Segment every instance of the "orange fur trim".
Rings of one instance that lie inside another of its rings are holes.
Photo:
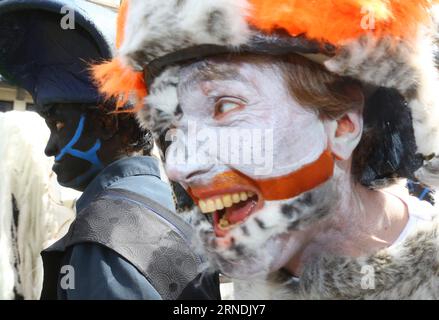
[[[91,69],[92,74],[100,91],[105,97],[109,99],[113,98],[117,99],[117,109],[121,109],[128,103],[134,99],[134,111],[139,110],[142,106],[143,100],[147,95],[146,86],[144,82],[144,76],[142,72],[136,72],[124,65],[117,57],[111,61],[101,64],[92,66]]]
[[[328,42],[335,45],[341,44],[345,41],[358,37],[372,31],[378,37],[388,35],[397,38],[408,38],[416,34],[417,27],[421,23],[430,23],[430,17],[429,10],[433,4],[439,3],[438,0],[307,0],[249,0],[253,8],[248,22],[254,26],[266,32],[279,28],[284,29],[294,36],[305,34],[308,38]],[[367,27],[374,21],[375,26],[373,30]]]
[[[125,28],[128,11],[129,1],[127,0],[123,0],[120,6],[118,13],[117,22],[116,43],[116,47],[118,50],[121,46],[124,40],[125,32]]]
[[[91,72],[100,91],[107,99],[116,98],[116,112],[120,112],[123,107],[134,100],[134,108],[129,110],[135,112],[141,109],[143,101],[147,94],[146,86],[144,82],[144,76],[142,72],[136,72],[124,64],[117,58],[110,61],[91,66]],[[128,12],[129,0],[123,0],[119,9],[117,21],[116,48],[120,48],[124,40],[126,20]]]

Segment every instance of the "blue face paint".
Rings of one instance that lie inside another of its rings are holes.
[[[80,119],[78,126],[74,135],[70,142],[66,145],[56,157],[55,160],[58,161],[62,160],[65,155],[68,154],[74,157],[85,160],[91,163],[91,166],[87,172],[69,182],[64,184],[65,186],[73,188],[79,186],[85,181],[103,169],[104,167],[97,154],[101,147],[101,142],[98,138],[94,146],[87,151],[81,151],[73,148],[80,139],[84,129],[85,115],[83,114]]]

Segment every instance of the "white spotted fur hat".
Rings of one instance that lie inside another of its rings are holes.
[[[213,0],[124,0],[119,15],[117,45],[119,54],[113,61],[93,67],[95,78],[103,94],[118,99],[122,107],[130,99],[135,106],[140,123],[156,132],[159,138],[166,130],[175,116],[180,113],[177,92],[179,64],[192,60],[225,53],[240,53],[244,52],[273,55],[300,54],[323,65],[330,71],[339,75],[352,77],[374,88],[365,112],[365,123],[383,136],[367,155],[368,163],[362,174],[362,182],[368,186],[390,178],[401,177],[416,178],[430,186],[439,186],[439,82],[435,59],[436,39],[435,7],[437,0]]]

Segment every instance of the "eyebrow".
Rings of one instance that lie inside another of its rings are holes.
[[[179,85],[182,90],[190,90],[193,86],[204,82],[236,80],[241,82],[248,83],[249,81],[237,70],[236,66],[224,63],[213,62],[208,60],[204,60],[185,67],[182,72],[181,77],[182,81],[180,81]]]

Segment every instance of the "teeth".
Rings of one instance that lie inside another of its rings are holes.
[[[220,199],[218,198],[215,200],[216,210],[220,210],[224,209],[223,201]]]
[[[202,212],[203,213],[208,213],[207,208],[206,202],[202,200],[200,200],[198,206],[199,204],[200,209]]]
[[[223,200],[224,207],[228,208],[232,206],[233,204],[231,195],[225,195],[222,200]]]
[[[221,218],[219,222],[219,226],[224,229],[225,228],[229,227],[230,224],[229,223],[227,219]]]
[[[239,192],[241,193],[227,194],[223,195],[222,197],[199,200],[198,205],[202,213],[206,214],[214,212],[218,210],[222,210],[225,208],[230,208],[234,204],[238,203],[242,201],[245,201],[254,196],[256,194],[253,192]],[[224,224],[224,220],[222,223]]]
[[[214,212],[216,210],[215,203],[212,199],[210,199],[206,201],[207,207],[207,212]]]

